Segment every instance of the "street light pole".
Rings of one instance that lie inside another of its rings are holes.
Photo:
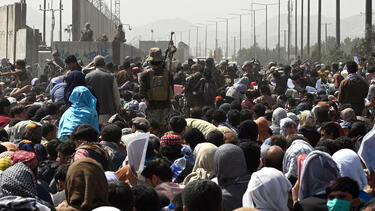
[[[340,0],[336,0],[336,44],[339,49],[340,46]]]
[[[62,39],[62,10],[63,10],[62,6],[63,8],[62,4],[62,0],[60,0],[60,5],[59,3],[60,12],[59,10],[60,15],[59,26],[60,27],[59,31],[60,29],[59,34],[59,40],[61,43]]]
[[[290,19],[291,7],[291,2],[292,1],[288,0],[288,38],[287,57],[288,63],[290,60],[290,44],[291,38],[290,40],[291,30],[291,23]]]
[[[43,45],[46,45],[46,0],[44,0],[43,15]]]
[[[229,30],[228,32],[229,28],[229,18],[222,18],[218,17],[218,19],[221,19],[225,21],[226,23],[226,49],[225,56],[227,60],[228,56],[228,52],[229,54],[228,49],[229,49],[228,46],[229,39],[228,41],[229,37],[228,38],[229,34]]]
[[[303,59],[303,47],[304,49],[303,42],[303,34],[304,20],[303,21],[304,15],[304,10],[303,12],[304,8],[304,2],[305,1],[301,0],[301,59]]]
[[[278,4],[278,61],[279,63],[281,59],[280,46],[280,29],[281,31],[280,27],[281,25],[280,26],[281,19],[280,21],[281,15],[280,17],[281,13],[280,15],[280,9],[281,5],[280,4],[280,0],[278,2],[279,6]]]
[[[205,28],[205,57],[207,57],[207,38],[208,40],[207,33],[208,32],[207,27],[208,27],[206,23]]]
[[[318,60],[320,63],[321,57],[321,0],[318,0]]]
[[[196,39],[196,57],[198,57],[198,45],[199,39],[198,41],[199,36],[198,38],[199,34],[199,28],[197,25],[196,30],[197,30]]]
[[[266,38],[265,38],[266,54],[267,60],[268,58],[268,54],[269,56],[268,51],[268,6],[271,5],[275,5],[278,3],[274,4],[270,4],[258,3],[252,3],[257,5],[261,5],[265,6],[265,25],[266,23],[265,28],[266,28],[265,31]]]
[[[307,17],[307,57],[310,58],[310,0],[307,0],[307,14],[308,12]]]
[[[228,58],[228,37],[229,33],[228,31],[229,29],[229,25],[228,27],[229,23],[228,18],[226,18],[226,58]]]
[[[295,0],[295,39],[294,37],[295,41],[295,58],[297,58],[298,52],[298,26],[297,28],[298,23],[297,20],[298,22],[297,17],[298,13],[297,0]]]

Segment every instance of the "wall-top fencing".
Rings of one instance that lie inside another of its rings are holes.
[[[14,3],[16,4],[8,5],[0,7],[0,58],[8,58],[13,63],[16,59],[16,50],[17,32],[18,30],[26,27],[26,4],[22,3]]]
[[[90,23],[91,27],[93,31],[93,39],[96,40],[104,33],[108,37],[109,41],[112,41],[114,37],[115,26],[113,22],[102,13],[91,3],[87,0],[73,0],[72,3],[72,10],[73,8],[72,16],[73,24],[72,28],[73,32],[72,33],[73,41],[79,41],[81,36],[81,31],[86,23]]]

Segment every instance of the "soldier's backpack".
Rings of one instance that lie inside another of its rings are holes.
[[[145,70],[148,72],[150,80],[149,81],[149,86],[150,88],[147,93],[149,102],[150,101],[166,101],[170,100],[171,91],[170,88],[169,74],[168,71],[164,70],[162,75],[156,75],[154,74],[154,70],[150,68],[151,69]]]

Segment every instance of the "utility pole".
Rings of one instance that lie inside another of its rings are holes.
[[[232,60],[235,61],[236,55],[236,38],[234,35],[234,52]]]
[[[337,48],[340,48],[340,0],[336,0],[336,42]]]
[[[370,32],[372,25],[372,0],[366,0],[366,13],[365,18],[366,16],[365,21],[365,33],[366,39],[370,42],[369,35],[370,37]]]
[[[267,60],[268,58],[268,54],[269,56],[268,51],[268,6],[271,5],[276,5],[279,3],[272,4],[256,3],[252,3],[256,5],[261,5],[265,6],[265,25],[266,23],[265,28],[266,28],[265,31],[266,38],[265,38],[266,54]]]
[[[59,40],[61,43],[62,39],[62,11],[63,9],[62,0],[60,0],[59,9],[60,9],[59,14],[60,12],[60,16],[59,25],[60,23],[59,27],[60,26],[59,36]]]
[[[208,41],[207,32],[208,32],[207,27],[208,27],[206,23],[205,28],[205,56],[203,57],[207,57],[207,39]]]
[[[267,9],[268,5],[265,5],[265,14],[266,18],[265,16],[266,22],[266,27],[265,25],[266,31],[266,37],[265,41],[266,39],[265,43],[266,51],[266,55],[267,61],[269,57],[268,50],[268,11]]]
[[[291,30],[291,23],[290,19],[291,7],[291,2],[292,1],[288,0],[288,40],[287,55],[287,59],[289,63],[290,59],[290,44],[291,38],[290,40]]]
[[[281,19],[280,8],[281,7],[280,0],[278,2],[278,61],[279,63],[281,58],[280,47],[280,29],[281,31],[280,26],[281,26],[280,23],[281,20],[279,19]]]
[[[295,42],[295,58],[297,58],[298,54],[298,42],[297,44],[298,38],[297,40],[298,36],[298,26],[297,28],[298,22],[297,17],[298,13],[297,0],[295,0],[295,38],[294,36]]]
[[[191,39],[191,35],[190,37],[191,33],[191,31],[189,28],[188,33],[188,39],[189,53],[189,57],[191,52],[190,53],[191,46],[190,45],[191,41],[190,43]]]
[[[197,30],[196,34],[197,32],[196,37],[196,57],[198,57],[198,48],[199,38],[198,40],[199,36],[198,38],[199,34],[199,26],[196,26],[196,32]]]
[[[63,10],[61,0],[60,1],[60,5],[58,9],[53,9],[53,0],[51,0],[51,5],[48,4],[48,8],[45,8],[45,3],[44,1],[44,6],[43,10],[41,5],[39,5],[39,10],[44,12],[42,13],[44,14],[47,12],[51,12],[52,17],[51,20],[51,50],[53,47],[54,34],[55,22],[55,13],[56,11],[60,11],[60,40],[61,42],[62,34],[62,24],[61,11]],[[43,28],[44,32],[43,39],[44,40],[43,42],[45,43],[45,14],[44,17],[44,24]]]
[[[304,2],[305,1],[301,0],[301,59],[303,59],[303,51],[304,47],[303,44],[303,34],[304,20],[303,21],[304,15]]]
[[[307,57],[310,58],[310,0],[307,0]],[[337,0],[339,1],[341,0]]]
[[[249,15],[247,14],[239,14],[231,13],[228,15],[234,15],[239,16],[239,26],[240,24],[239,31],[240,29],[239,36],[239,50],[243,49],[242,48],[242,16],[245,15]]]
[[[44,4],[43,8],[42,12],[43,10],[43,45],[46,45],[46,0],[44,0]]]
[[[287,43],[286,45],[287,42],[287,38],[286,33],[287,35],[287,30],[283,30],[284,34],[284,49],[285,53],[287,49]]]
[[[257,11],[253,10],[253,27],[254,25],[253,30],[253,38],[254,44],[253,42],[254,51],[257,52],[255,51],[256,45],[256,12]],[[255,57],[256,59],[256,56]]]
[[[228,58],[228,38],[229,34],[228,29],[229,31],[228,17],[226,20],[226,58]]]
[[[242,14],[239,15],[240,24],[240,28],[239,41],[239,50],[241,50],[242,46]]]
[[[331,23],[324,23],[325,29],[325,52],[326,56],[328,52],[328,25],[331,25]]]
[[[322,61],[321,60],[321,0],[318,0],[318,62]]]
[[[228,38],[229,34],[229,30],[228,32],[229,28],[229,18],[222,18],[218,17],[218,19],[221,19],[225,21],[226,23],[226,46],[225,57],[228,58],[228,52],[229,54],[228,49],[228,45],[229,39],[228,41],[229,37]]]

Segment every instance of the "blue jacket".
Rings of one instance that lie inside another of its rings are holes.
[[[60,120],[58,133],[57,137],[60,138],[65,135],[70,135],[77,126],[83,124],[88,124],[94,127],[99,133],[99,128],[98,115],[96,109],[96,102],[97,100],[86,86],[78,86],[73,89],[72,93],[69,98],[69,100],[72,104],[64,113]]]

